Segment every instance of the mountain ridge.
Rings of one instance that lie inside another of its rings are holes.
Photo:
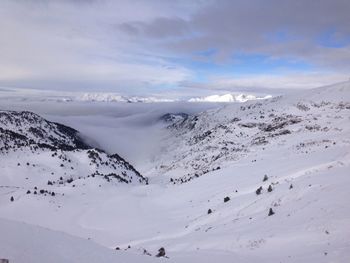
[[[307,137],[307,133],[321,132],[326,135],[333,123],[338,121],[330,115],[342,115],[337,118],[346,119],[350,104],[350,82],[344,82],[333,86],[314,89],[306,92],[299,92],[290,97],[282,96],[276,97],[262,101],[228,105],[221,108],[210,110],[204,112],[170,124],[167,128],[172,134],[164,144],[172,145],[162,154],[164,161],[157,165],[161,174],[171,173],[182,165],[186,166],[191,173],[180,178],[180,182],[186,182],[208,172],[216,170],[222,162],[231,161],[236,161],[249,155],[250,150],[262,148],[266,145],[297,136],[303,136]],[[328,116],[321,116],[324,111],[328,111]],[[175,184],[178,179],[171,178]],[[174,144],[171,138],[177,138]]]
[[[6,165],[5,175],[14,173],[18,175],[15,179],[9,176],[7,181],[9,185],[20,186],[25,182],[26,187],[31,187],[28,191],[38,193],[33,187],[40,187],[51,188],[59,191],[60,187],[71,183],[76,184],[84,180],[91,178],[101,178],[103,182],[127,183],[138,183],[147,184],[147,178],[143,177],[132,165],[116,153],[114,154],[108,154],[102,150],[88,145],[80,136],[78,131],[65,125],[49,121],[32,112],[26,111],[19,112],[15,111],[0,111],[0,154]],[[20,179],[24,177],[26,178],[22,183]],[[31,176],[26,175],[29,171]],[[37,178],[41,178],[38,183]]]

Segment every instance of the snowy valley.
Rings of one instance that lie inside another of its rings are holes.
[[[131,132],[129,137],[106,125],[115,120],[98,113],[95,117],[98,122],[83,126],[89,117],[76,112],[73,117],[48,113],[35,103],[32,111],[18,111],[22,102],[10,103],[0,102],[0,258],[7,258],[12,262],[190,262],[347,262],[350,257],[350,175],[350,81],[329,86],[260,100],[256,98],[239,103],[232,99],[230,103],[205,106],[178,105],[174,106],[157,106],[148,111],[149,119],[139,113],[131,116],[132,128],[140,131],[142,138]],[[121,152],[111,144],[116,137],[130,145],[132,151]],[[147,122],[147,130],[135,126],[133,122]],[[134,158],[138,151],[146,152],[146,158]],[[121,115],[122,123],[126,124],[127,116]],[[165,256],[160,255],[160,248],[164,248]],[[94,125],[95,132],[89,132]],[[134,138],[135,148],[131,146]]]

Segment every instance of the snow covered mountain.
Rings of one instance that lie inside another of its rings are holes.
[[[117,182],[127,183],[146,183],[147,179],[142,176],[135,168],[117,154],[109,155],[103,151],[92,147],[85,143],[80,137],[78,131],[64,125],[47,121],[38,115],[31,112],[0,111],[0,157],[2,161],[0,167],[2,171],[2,184],[9,185],[8,189],[14,189],[12,197],[15,199],[24,194],[48,194],[53,196],[59,193],[64,193],[64,188],[85,185],[87,181],[91,181],[90,183],[101,184]]]
[[[184,113],[168,113],[163,115],[158,119],[166,123],[175,123],[177,122],[186,120],[189,116],[188,114]]]
[[[290,97],[278,97],[263,101],[229,105],[218,109],[207,111],[197,115],[182,119],[167,127],[172,133],[166,140],[164,144],[169,146],[166,151],[162,153],[163,161],[157,166],[160,174],[173,174],[182,176],[170,179],[175,181],[186,182],[209,172],[216,170],[252,155],[258,156],[268,147],[288,150],[292,152],[299,153],[314,151],[320,147],[333,147],[337,142],[337,138],[343,139],[350,130],[350,126],[343,122],[348,119],[350,106],[350,88],[348,83],[341,85],[312,90],[302,94],[296,94]],[[317,139],[313,138],[317,135]]]
[[[180,110],[165,115],[161,118],[164,137],[160,146],[161,150],[148,165],[151,169],[142,171],[149,179],[149,184],[136,174],[132,174],[134,184],[114,184],[99,176],[92,177],[90,172],[100,169],[99,173],[109,172],[107,154],[95,149],[85,149],[85,145],[79,146],[79,133],[57,128],[54,123],[47,123],[38,117],[42,124],[33,126],[32,122],[13,127],[14,120],[23,113],[4,112],[12,120],[1,126],[6,142],[2,145],[0,168],[0,219],[0,232],[11,236],[8,242],[0,234],[0,248],[7,248],[1,255],[17,262],[25,262],[22,255],[26,255],[34,261],[48,261],[49,255],[38,256],[38,246],[25,242],[32,233],[38,240],[51,241],[60,245],[60,249],[54,250],[49,246],[47,251],[55,255],[56,262],[111,262],[115,260],[123,262],[160,262],[156,256],[160,248],[164,248],[169,263],[210,262],[283,262],[287,263],[312,262],[347,262],[350,256],[350,195],[348,189],[350,182],[350,82],[334,85],[265,100],[225,105],[193,115],[183,115]],[[102,160],[96,158],[98,165],[89,157],[88,150],[98,154]],[[30,130],[27,125],[39,129],[44,136]],[[81,149],[66,150],[59,149],[62,145]],[[16,148],[11,144],[13,140],[18,140]],[[70,183],[65,180],[71,177],[74,181]],[[40,190],[44,191],[35,195],[31,193]],[[46,242],[39,242],[44,248]]]
[[[63,103],[84,102],[123,103],[156,103],[179,102],[207,102],[226,103],[243,102],[255,100],[259,100],[271,98],[273,96],[269,95],[262,96],[247,93],[214,95],[199,97],[187,98],[189,97],[181,98],[169,98],[162,96],[141,96],[123,95],[118,93],[108,92],[69,92],[45,91],[37,90],[8,88],[4,91],[0,90],[0,102],[4,100],[8,100],[28,102],[59,102]]]
[[[69,149],[86,149],[90,148],[79,136],[77,131],[61,124],[50,122],[31,112],[25,111],[21,112],[9,111],[0,111],[0,129],[1,133],[0,146],[2,148],[14,147],[17,145],[21,146],[33,144],[47,145],[46,146],[64,150]]]
[[[85,93],[80,96],[79,96],[72,100],[82,101],[89,102],[95,101],[96,102],[121,102],[136,103],[140,102],[141,103],[147,103],[166,102],[172,102],[175,100],[169,99],[151,97],[147,97],[127,96],[123,96],[118,94],[110,93]]]
[[[108,92],[62,92],[42,90],[30,89],[7,88],[5,89],[0,89],[0,102],[6,100],[29,102],[59,102],[63,103],[80,102],[111,102],[134,103],[146,103],[169,102],[173,102],[178,101],[174,99],[152,96],[141,96],[123,95],[118,93]]]
[[[227,102],[225,103],[232,102],[244,102],[252,100],[258,100],[267,99],[272,97],[271,95],[267,95],[263,97],[258,96],[250,94],[232,94],[216,95],[212,95],[204,97],[199,97],[191,98],[187,100],[178,100],[162,98],[148,97],[122,96],[117,94],[109,93],[86,93],[72,100],[85,101],[110,102],[127,102],[131,103],[140,102],[146,103],[169,102],[181,101],[194,102]]]
[[[267,95],[263,97],[259,97],[254,95],[248,94],[237,94],[239,95],[231,94],[225,94],[223,95],[213,95],[205,97],[192,98],[187,101],[192,102],[239,102],[244,102],[252,100],[257,100],[268,99],[272,97],[271,95]]]

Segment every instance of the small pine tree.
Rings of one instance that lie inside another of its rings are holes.
[[[263,180],[263,182],[267,181],[268,179],[268,177],[265,173]]]
[[[165,254],[165,250],[162,246],[158,251],[158,255],[157,253],[156,257],[164,257],[166,253]]]
[[[270,184],[267,190],[269,191],[267,192],[272,192],[273,190],[272,186]]]
[[[212,213],[212,210],[210,209],[209,208],[207,213],[210,214]]]
[[[228,196],[224,198],[224,202],[228,202],[230,199]]]
[[[31,192],[29,189],[26,194],[30,194]]]
[[[291,183],[289,189],[292,189],[293,187],[293,185]]]
[[[10,201],[13,202],[14,201],[14,197],[12,196],[11,195]]]
[[[263,188],[262,187],[261,185],[256,191],[256,194],[259,195],[260,195]]]
[[[271,207],[269,210],[268,216],[271,216],[275,214],[275,213]]]

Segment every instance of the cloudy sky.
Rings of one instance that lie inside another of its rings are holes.
[[[212,93],[250,89],[309,88],[346,80],[350,78],[350,0],[342,0],[183,0],[56,0],[0,0],[0,87],[30,88],[68,91],[81,90],[118,92],[131,95],[164,94],[171,96],[183,96],[193,94]]]

